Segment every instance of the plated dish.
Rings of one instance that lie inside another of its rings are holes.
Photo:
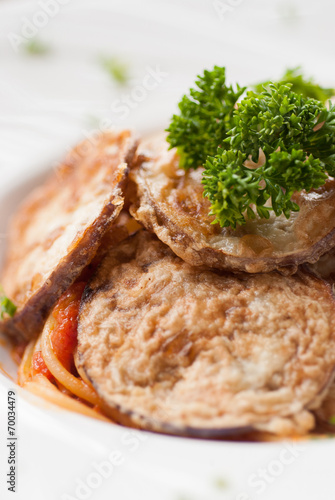
[[[7,262],[1,279],[7,299],[1,330],[17,344],[16,351],[23,356],[19,369],[20,385],[62,406],[124,425],[166,433],[204,437],[242,436],[250,432],[278,436],[304,436],[313,431],[332,430],[333,382],[335,362],[335,312],[331,278],[332,249],[335,245],[335,187],[330,172],[333,143],[330,132],[322,136],[323,124],[333,128],[332,107],[327,111],[322,103],[303,98],[284,85],[280,92],[310,114],[303,123],[303,161],[286,144],[292,143],[298,152],[299,141],[287,136],[286,117],[293,109],[279,111],[284,121],[279,126],[280,146],[267,138],[258,156],[247,146],[241,170],[233,170],[237,186],[240,172],[253,176],[262,170],[267,161],[285,162],[286,170],[295,172],[293,186],[302,186],[300,179],[304,177],[307,189],[291,189],[288,177],[285,185],[272,183],[270,197],[263,197],[268,176],[258,180],[249,204],[227,212],[232,189],[215,189],[224,199],[218,211],[212,196],[203,197],[205,175],[216,161],[221,165],[220,175],[233,167],[222,163],[235,154],[235,149],[222,144],[229,138],[230,123],[220,134],[218,155],[209,150],[206,161],[185,165],[185,146],[170,149],[172,129],[166,134],[144,141],[127,131],[102,133],[96,141],[86,141],[74,149],[50,179],[27,198],[12,221]],[[239,94],[224,116],[236,120],[244,102]],[[329,150],[314,147],[315,163],[307,141],[321,136]],[[269,90],[245,98],[266,102]],[[261,129],[257,124],[254,134],[259,139]],[[237,149],[242,154],[244,145],[239,143]],[[218,178],[217,187],[227,179]],[[224,80],[218,88],[226,90]]]

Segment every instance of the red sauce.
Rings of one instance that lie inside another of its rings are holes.
[[[48,369],[43,358],[42,353],[41,351],[36,351],[33,356],[32,361],[32,376],[36,375],[37,374],[42,374],[46,377],[51,381],[53,380],[53,377],[51,373]]]
[[[67,370],[73,373],[75,370],[73,359],[73,353],[77,345],[77,336],[78,316],[81,298],[85,287],[85,282],[78,282],[71,286],[60,298],[53,312],[53,315],[56,321],[56,325],[51,335],[51,341],[52,347],[56,355],[59,360]]]
[[[56,305],[52,314],[55,319],[55,327],[51,334],[51,342],[53,350],[60,362],[69,372],[74,373],[76,372],[73,359],[73,353],[77,345],[77,320],[80,304],[81,297],[86,283],[79,282],[74,284],[61,296]],[[32,367],[33,375],[40,373],[46,376],[50,381],[54,378],[48,369],[43,358],[41,351],[38,351],[33,354]]]

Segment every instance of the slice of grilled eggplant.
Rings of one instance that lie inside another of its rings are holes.
[[[18,210],[10,225],[9,243],[7,260],[0,280],[6,293],[19,308],[13,318],[7,319],[0,324],[0,330],[17,339],[30,339],[40,332],[51,308],[62,293],[70,286],[93,257],[103,236],[120,213],[124,203],[124,189],[128,174],[128,164],[132,159],[137,145],[128,130],[119,133],[107,132],[97,137],[84,141],[71,151],[63,163],[44,184],[31,193]]]
[[[335,245],[335,180],[329,178],[325,185],[308,193],[295,193],[294,200],[300,207],[300,211],[292,214],[288,220],[285,216],[275,217],[273,213],[268,220],[257,218],[234,230],[230,228],[222,228],[217,224],[212,225],[213,217],[209,216],[210,206],[209,200],[203,197],[202,176],[202,169],[192,170],[186,172],[179,168],[179,160],[175,150],[169,150],[164,135],[139,145],[138,166],[130,175],[138,188],[131,210],[132,215],[148,229],[153,232],[179,256],[192,265],[204,265],[219,269],[254,273],[267,272],[277,269],[284,274],[292,274],[297,270],[297,266],[304,262],[313,262]]]
[[[191,266],[179,258],[153,235],[143,230],[109,251],[85,289],[80,309],[78,332],[78,363],[105,403],[105,410],[120,423],[168,433],[206,437],[222,436],[252,429],[263,430],[283,435],[295,432],[305,433],[314,427],[314,418],[310,410],[319,405],[331,381],[335,363],[335,318],[334,301],[329,284],[309,274],[300,272],[293,276],[284,276],[276,272],[265,274],[226,274]]]

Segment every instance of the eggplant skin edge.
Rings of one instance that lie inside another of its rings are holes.
[[[7,318],[0,322],[0,331],[16,343],[23,341],[28,341],[38,336],[42,330],[50,312],[58,299],[74,282],[78,277],[83,269],[88,265],[95,255],[102,239],[122,210],[124,203],[124,195],[128,179],[129,171],[139,142],[128,133],[124,135],[123,154],[117,167],[117,183],[111,187],[109,200],[106,201],[96,219],[80,233],[78,238],[63,257],[45,278],[43,282],[27,299],[23,304],[19,304],[18,310],[12,318]],[[48,179],[46,183],[53,182],[57,173]],[[10,274],[6,270],[6,280],[10,279]],[[80,144],[73,151],[74,157],[76,149],[80,148]],[[11,269],[15,262],[10,261]],[[7,255],[10,259],[10,247]],[[38,210],[44,210],[42,205]],[[13,240],[12,245],[17,244]]]
[[[233,271],[231,272],[267,273],[276,270],[285,275],[295,274],[298,270],[299,266],[303,264],[313,264],[317,262],[319,258],[335,247],[335,228],[331,231],[323,238],[308,249],[287,255],[283,257],[258,257],[258,259],[233,256],[219,251],[208,245],[203,245],[200,249],[188,233],[183,233],[178,225],[173,222],[158,205],[152,199],[148,194],[142,194],[143,204],[146,207],[147,217],[139,216],[134,204],[130,208],[131,214],[149,231],[157,235],[160,240],[169,246],[178,256],[186,261],[191,265],[198,266],[205,266],[211,269]]]
[[[42,330],[51,310],[60,296],[72,285],[79,275],[82,270],[90,261],[94,256],[99,246],[101,239],[110,225],[110,220],[113,214],[117,214],[122,210],[123,203],[118,205],[109,203],[99,218],[85,234],[80,246],[77,247],[61,261],[56,269],[48,278],[42,287],[28,301],[21,310],[17,311],[14,316],[0,323],[0,331],[17,341],[22,340],[30,340],[36,337]]]

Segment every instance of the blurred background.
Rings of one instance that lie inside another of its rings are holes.
[[[322,84],[335,86],[333,24],[335,5],[332,0],[120,0],[0,0],[0,168],[4,173],[1,182],[9,182],[23,170],[34,169],[58,159],[77,141],[98,130],[111,126],[132,127],[144,134],[166,127],[180,97],[192,84],[197,73],[216,64],[226,66],[229,81],[243,85],[280,77],[286,68],[301,65],[307,76],[313,76]]]

